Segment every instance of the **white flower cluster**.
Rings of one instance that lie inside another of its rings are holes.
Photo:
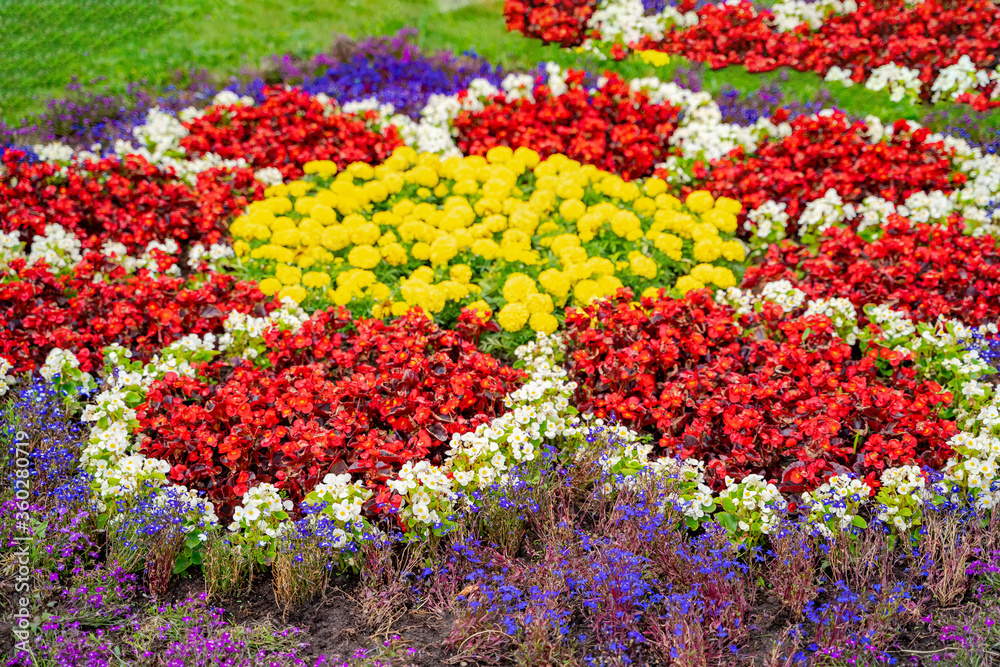
[[[0,396],[5,396],[15,381],[15,377],[8,373],[13,369],[13,365],[6,357],[0,357]]]
[[[847,14],[857,11],[857,3],[853,0],[819,0],[815,2],[807,2],[803,0],[784,0],[770,7],[770,9],[774,16],[772,23],[774,28],[780,32],[790,32],[803,23],[807,23],[811,30],[818,30],[829,16]]]
[[[272,539],[277,537],[285,525],[284,520],[288,518],[286,512],[292,509],[293,505],[292,501],[282,499],[277,488],[271,483],[262,483],[249,489],[242,497],[241,504],[235,507],[232,521],[227,528],[232,532],[242,531],[245,537],[251,539],[258,538],[258,546],[264,546],[264,536]]]
[[[305,504],[322,506],[322,515],[333,518],[344,526],[337,526],[328,537],[331,546],[336,549],[344,550],[352,543],[363,539],[367,531],[373,530],[370,524],[362,516],[363,505],[372,495],[372,491],[366,488],[363,482],[359,481],[352,482],[351,475],[329,473],[306,497]]]
[[[432,465],[429,461],[422,460],[415,463],[411,461],[404,464],[394,480],[388,481],[387,486],[402,497],[404,501],[400,508],[400,516],[408,525],[412,533],[420,529],[413,525],[413,520],[426,527],[441,524],[448,520],[452,509],[452,504],[457,498],[446,468]]]
[[[716,294],[716,302],[720,304],[728,304],[733,308],[737,316],[748,314],[754,311],[754,307],[758,302],[758,296],[750,290],[746,290],[736,287],[731,287],[724,290],[719,290]]]
[[[818,532],[828,538],[834,535],[833,529],[846,532],[854,525],[861,506],[866,503],[871,495],[871,488],[861,480],[851,476],[833,475],[823,484],[811,491],[802,494],[802,506],[808,513],[808,520],[815,524]]]
[[[255,179],[268,187],[277,185],[283,182],[283,177],[281,171],[274,167],[265,167],[254,172]]]
[[[768,200],[759,207],[748,212],[746,221],[744,223],[744,230],[753,232],[754,237],[764,240],[774,242],[785,238],[785,232],[789,218],[786,212],[786,204]]]
[[[888,63],[873,70],[865,84],[865,88],[872,91],[881,91],[888,88],[891,101],[897,103],[908,97],[913,102],[918,102],[922,84],[919,78],[919,71],[892,63]]]
[[[51,223],[45,225],[44,234],[33,236],[30,252],[27,257],[27,264],[30,266],[43,261],[56,273],[66,270],[72,270],[82,259],[81,251],[82,247],[81,241],[72,233],[66,230],[62,225]]]
[[[739,532],[754,534],[758,533],[769,534],[777,529],[780,524],[781,516],[787,504],[775,485],[767,482],[761,475],[747,475],[741,482],[737,483],[727,477],[726,481],[727,487],[719,495],[719,504],[736,519]]]
[[[810,233],[820,235],[834,225],[843,221],[846,217],[844,203],[838,192],[830,187],[821,198],[808,202],[798,220],[798,232],[800,237]]]
[[[202,270],[202,267],[210,271],[218,271],[218,266],[217,262],[224,259],[234,258],[235,254],[231,246],[217,243],[211,245],[206,249],[202,243],[196,243],[189,249],[187,262],[187,266],[193,270]]]
[[[837,66],[832,66],[825,76],[823,81],[834,83],[838,82],[845,87],[852,87],[854,83],[851,70]]]
[[[80,364],[79,360],[73,352],[59,348],[54,348],[49,351],[43,364],[39,369],[39,374],[47,381],[51,383],[56,376],[64,376],[79,368]],[[84,377],[92,380],[90,374],[84,374]]]
[[[890,341],[910,336],[916,333],[916,327],[907,315],[903,312],[894,310],[888,305],[882,304],[880,305],[869,305],[865,307],[865,312],[869,320],[878,326],[886,340]]]
[[[626,45],[638,41],[644,36],[648,35],[655,40],[661,38],[671,21],[688,23],[691,19],[669,6],[660,14],[646,15],[642,0],[602,0],[587,22],[588,32],[595,30],[600,33],[602,42],[610,42],[620,41]],[[693,12],[688,12],[693,15],[694,26],[698,23],[697,15]],[[588,43],[583,47],[593,51],[593,45]]]
[[[944,476],[934,489],[953,502],[960,503],[962,494],[971,494],[978,509],[991,509],[1000,502],[1000,484],[997,459],[1000,454],[1000,438],[990,432],[983,432],[977,435],[966,432],[960,432],[951,438],[948,444],[957,454],[949,459],[943,470]]]
[[[167,257],[171,257],[179,253],[180,247],[174,239],[168,238],[162,242],[155,240],[149,242],[140,256],[136,257],[128,255],[127,247],[119,242],[107,241],[102,245],[101,253],[112,261],[124,267],[127,273],[134,273],[141,269],[147,270],[154,276],[160,273],[160,263]],[[182,273],[175,260],[162,272],[166,275],[178,276]],[[95,283],[100,280],[102,276],[98,275],[94,278]]]
[[[779,280],[765,284],[761,290],[759,298],[765,301],[770,301],[782,307],[782,309],[788,312],[798,309],[806,302],[807,296],[804,292],[796,288],[787,280]]]
[[[979,88],[984,88],[997,80],[997,71],[978,70],[968,55],[962,55],[957,63],[941,69],[931,87],[932,94],[931,103],[936,103],[942,99],[956,100],[963,94]]]
[[[840,336],[850,345],[854,345],[859,334],[857,312],[853,304],[847,298],[826,298],[828,299],[809,300],[803,316],[823,315],[829,318]]]
[[[218,350],[240,355],[249,360],[255,359],[264,351],[264,335],[271,327],[283,331],[297,331],[310,316],[290,297],[282,297],[280,306],[265,317],[258,317],[232,310],[223,324],[225,333],[218,338]]]
[[[566,371],[556,364],[556,358],[563,352],[563,343],[558,336],[539,333],[534,341],[518,348],[515,353],[529,374],[529,381],[503,399],[508,412],[471,432],[453,435],[445,464],[452,470],[456,484],[464,489],[487,487],[497,482],[506,483],[506,472],[515,465],[534,461],[542,442],[579,433],[579,422],[569,403],[577,384],[566,380]]]
[[[0,232],[0,271],[6,271],[13,260],[24,256],[23,250],[23,246],[20,240],[20,231],[14,230],[9,233]]]
[[[905,532],[918,523],[924,501],[924,494],[926,483],[919,467],[913,465],[886,469],[880,477],[881,487],[877,498],[879,502],[877,516],[880,521],[891,525],[900,532]]]

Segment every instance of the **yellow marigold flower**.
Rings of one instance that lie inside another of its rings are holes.
[[[560,270],[552,268],[544,270],[539,274],[538,281],[541,286],[549,293],[560,299],[564,298],[568,295],[570,287],[570,283]]]
[[[630,261],[630,269],[634,275],[651,280],[655,278],[658,271],[656,263],[653,259],[642,255],[634,256]]]
[[[715,267],[710,264],[704,263],[695,266],[690,273],[691,276],[700,282],[707,284],[713,280]]]
[[[500,246],[494,241],[490,239],[479,239],[474,242],[471,247],[472,253],[487,260],[492,260],[497,258],[501,252]]]
[[[476,193],[479,189],[478,183],[473,179],[468,179],[466,180],[461,180],[456,182],[452,188],[452,193],[460,195],[471,195]]]
[[[301,303],[307,296],[306,290],[300,285],[290,285],[281,289],[278,294],[279,298],[283,298],[288,297],[292,299],[297,303]]]
[[[281,263],[290,264],[295,259],[295,253],[290,249],[277,246],[270,246],[272,249],[271,258]]]
[[[560,204],[559,209],[560,215],[569,222],[576,222],[586,211],[587,207],[580,199],[567,199]]]
[[[304,254],[296,258],[296,263],[299,268],[304,269],[308,269],[316,263],[316,259],[310,255]]]
[[[725,259],[732,261],[741,262],[745,260],[745,250],[743,244],[736,240],[731,240],[723,243],[722,248],[722,254]]]
[[[406,302],[395,302],[391,304],[391,314],[398,317],[406,314],[411,306]]]
[[[300,233],[298,229],[293,227],[291,228],[281,229],[273,233],[271,238],[271,242],[277,245],[294,248],[299,246]]]
[[[656,196],[655,201],[659,210],[666,211],[672,211],[679,212],[682,207],[681,201],[675,196],[668,194],[661,194]]]
[[[314,288],[320,288],[327,287],[331,282],[329,274],[324,272],[310,271],[302,276],[302,284],[307,287]]]
[[[644,196],[634,201],[632,205],[633,210],[640,215],[647,216],[653,215],[657,209],[655,201],[651,198]]]
[[[508,162],[514,156],[514,152],[509,146],[495,146],[487,151],[486,158],[491,164],[502,164]]]
[[[447,304],[447,294],[445,290],[439,286],[435,285],[431,285],[426,290],[423,301],[419,304],[427,313],[438,313],[442,311]]]
[[[245,255],[250,251],[250,247],[248,243],[242,240],[236,240],[233,245],[234,252],[237,257],[241,257]]]
[[[678,277],[675,287],[682,295],[690,291],[700,289],[705,287],[704,283],[689,275]]]
[[[430,198],[432,192],[429,188],[425,187],[421,187],[417,189],[416,194],[419,198],[425,199]]]
[[[258,283],[258,287],[265,295],[270,296],[275,294],[282,288],[282,284],[278,279],[269,277],[262,280]]]
[[[265,188],[264,195],[266,198],[281,197],[288,194],[288,189],[286,185],[281,183]]]
[[[580,304],[585,306],[592,300],[598,296],[601,290],[597,282],[593,280],[586,279],[578,282],[573,289],[575,300]]]
[[[375,245],[381,236],[381,231],[377,225],[369,222],[364,223],[352,228],[351,231],[351,242],[356,245]],[[347,221],[345,219],[345,227]]]
[[[321,236],[321,244],[329,250],[336,252],[350,245],[350,234],[348,230],[341,225],[332,225],[325,228]]]
[[[430,244],[423,242],[418,242],[413,245],[411,249],[411,253],[414,258],[423,261],[430,259],[431,253],[431,248]]]
[[[588,260],[587,252],[584,248],[577,246],[566,248],[556,254],[564,266],[564,268],[576,264],[586,263]]]
[[[645,289],[641,294],[641,297],[646,298],[653,298],[655,299],[660,297],[661,290],[663,289],[662,287],[650,286]]]
[[[615,264],[606,258],[600,257],[591,257],[586,263],[592,276],[614,275],[615,271]]]
[[[400,290],[403,297],[408,303],[416,305],[425,299],[427,290],[430,286],[426,281],[416,278],[411,278],[400,284]]]
[[[702,214],[702,220],[711,224],[720,231],[728,233],[735,233],[737,226],[737,219],[735,215],[723,210],[715,208]]]
[[[655,198],[659,195],[667,192],[668,188],[667,182],[659,178],[653,177],[646,180],[643,189],[647,197]]]
[[[309,174],[317,174],[324,178],[328,178],[336,174],[338,170],[337,166],[334,162],[327,160],[321,160],[317,161],[311,161],[304,164],[303,169],[304,173]]]
[[[696,261],[703,262],[713,262],[721,256],[722,252],[722,244],[717,240],[707,239],[695,243],[693,251],[693,257]]]
[[[737,216],[742,210],[742,205],[740,201],[727,197],[720,197],[715,203],[715,207],[718,209]]]
[[[540,155],[535,150],[525,147],[518,147],[513,153],[513,157],[519,161],[528,169],[533,169],[540,163]]]
[[[505,282],[502,291],[504,298],[508,303],[519,302],[525,302],[529,295],[538,291],[534,280],[525,274],[515,273],[509,276]]]
[[[684,203],[688,208],[697,213],[703,213],[712,209],[715,203],[714,199],[708,191],[702,190],[697,190],[688,195]]]
[[[433,265],[438,266],[446,264],[457,255],[458,249],[455,239],[452,236],[446,235],[440,237],[431,244],[429,258]]]
[[[315,203],[310,209],[309,214],[310,218],[323,225],[329,225],[337,222],[337,216],[331,207],[320,203]]]
[[[315,197],[301,197],[295,201],[294,210],[301,215],[308,215],[311,209],[316,203]]]
[[[554,208],[556,200],[554,193],[540,190],[536,190],[529,198],[529,204],[537,211],[541,214],[549,213]]]
[[[556,317],[549,313],[537,312],[530,315],[529,327],[536,332],[542,332],[548,334],[554,333],[558,327],[558,321]]]
[[[732,271],[725,267],[714,267],[713,274],[711,281],[712,283],[721,288],[726,289],[730,287],[735,287],[737,283],[734,275]]]
[[[398,243],[392,243],[380,249],[382,256],[386,263],[391,266],[399,266],[408,262],[408,256],[404,247]]]
[[[302,271],[298,267],[290,266],[286,264],[279,264],[275,271],[275,277],[284,285],[291,285],[299,283],[301,279]]]
[[[383,302],[389,300],[391,294],[391,290],[388,285],[380,282],[375,284],[371,288],[371,295],[376,301]]]
[[[552,297],[548,294],[540,293],[533,293],[528,296],[525,302],[530,313],[534,314],[539,313],[551,313],[554,309],[554,305]]]
[[[655,67],[662,67],[670,63],[670,58],[668,54],[656,50],[649,49],[645,50],[638,50],[637,53],[643,61]]]
[[[377,266],[381,261],[381,255],[378,249],[370,245],[359,245],[351,249],[347,258],[349,263],[356,268],[371,269]]]
[[[407,174],[407,179],[411,182],[423,187],[432,188],[437,186],[439,182],[439,175],[430,167],[421,165],[413,168]]]
[[[522,303],[507,303],[499,312],[497,318],[499,325],[505,330],[509,332],[516,332],[521,330],[529,320],[530,314],[526,306]]]
[[[612,231],[620,237],[626,237],[630,231],[637,230],[641,230],[641,224],[639,219],[632,211],[621,210],[611,218]]]
[[[622,288],[623,286],[622,282],[615,276],[606,275],[604,276],[600,276],[596,281],[601,295],[612,295],[616,293],[618,289]]]
[[[369,181],[362,187],[362,191],[371,202],[383,202],[388,198],[390,193],[388,188],[382,181]],[[445,188],[445,194],[447,194],[447,188]]]
[[[298,198],[302,197],[315,186],[313,184],[298,180],[288,183],[289,194],[293,197]]]
[[[434,270],[427,266],[420,266],[411,273],[411,279],[421,280],[429,284],[433,282],[435,275]]]
[[[449,275],[451,279],[461,284],[466,284],[470,282],[473,274],[472,270],[467,264],[456,264],[449,269]]]

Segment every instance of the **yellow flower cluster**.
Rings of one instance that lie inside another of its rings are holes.
[[[698,190],[683,201],[668,193],[668,183],[656,178],[632,182],[557,154],[543,161],[533,149],[497,147],[482,156],[442,158],[400,147],[379,167],[355,162],[339,173],[332,162],[308,162],[303,179],[267,188],[265,200],[252,203],[230,226],[235,251],[265,293],[288,296],[313,308],[335,303],[379,317],[399,315],[416,306],[445,321],[467,305],[484,314],[495,312],[502,329],[554,332],[563,306],[584,304],[628,286],[638,292],[667,286],[682,292],[709,284],[722,288],[737,284],[732,269],[745,259],[743,245],[734,238],[741,203]]]

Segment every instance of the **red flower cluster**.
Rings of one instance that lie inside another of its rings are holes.
[[[15,279],[0,283],[0,318],[5,324],[0,330],[0,355],[11,361],[17,371],[33,370],[41,364],[50,350],[57,347],[75,352],[82,371],[89,372],[102,363],[101,349],[116,342],[128,348],[142,360],[186,334],[223,333],[222,325],[231,310],[247,313],[255,309],[264,314],[275,307],[253,283],[238,281],[230,275],[204,272],[196,285],[181,278],[164,276],[152,277],[144,270],[128,276],[122,267],[109,267],[98,253],[89,253],[71,275],[55,276],[43,265],[26,267],[23,258],[12,262]],[[103,278],[94,280],[99,273]]]
[[[625,56],[623,46],[640,50],[654,49],[678,55],[719,68],[731,65],[745,65],[750,72],[770,71],[782,66],[825,74],[835,66],[850,72],[854,83],[863,83],[875,68],[891,63],[918,70],[925,100],[931,97],[931,85],[942,68],[955,64],[965,54],[980,70],[996,67],[1000,45],[1000,11],[991,0],[926,0],[913,6],[901,0],[859,0],[856,12],[831,16],[814,32],[804,23],[788,33],[774,29],[774,14],[768,9],[759,9],[748,0],[734,4],[710,3],[697,10],[698,24],[691,27],[668,30],[660,40],[647,35],[634,44],[613,44],[612,54],[616,59]],[[554,0],[506,0],[505,13],[508,29],[569,47],[579,45],[588,36],[585,23],[598,4],[595,0],[562,1]],[[988,101],[988,91],[964,94],[961,100],[983,108],[997,105]],[[677,7],[682,12],[695,10],[696,0],[683,0]]]
[[[504,13],[509,30],[520,32],[526,36],[541,39],[546,43],[555,42],[564,47],[576,46],[582,42],[584,29],[597,4],[596,0],[507,0],[504,7]]]
[[[387,324],[373,319],[353,321],[343,308],[318,312],[297,332],[271,332],[268,339],[271,367],[263,370],[242,362],[220,360],[207,365],[200,380],[172,375],[153,385],[139,411],[143,454],[172,462],[171,479],[204,492],[228,514],[248,487],[263,482],[274,483],[298,503],[327,473],[353,473],[377,486],[406,461],[440,457],[452,434],[471,430],[503,412],[503,398],[523,379],[523,374],[476,350],[474,344],[454,331],[442,330],[421,314],[411,314]]]
[[[962,233],[962,225],[958,223],[947,226],[919,224],[911,229],[910,222],[897,216],[884,226],[886,234],[876,242],[866,242],[851,230],[839,228],[828,230],[814,256],[807,248],[789,243],[771,246],[763,264],[748,268],[742,285],[749,289],[780,278],[789,280],[812,298],[846,297],[860,310],[864,305],[888,303],[919,321],[931,321],[942,315],[974,325],[995,321],[1000,310],[1000,250],[993,236],[970,237]]]
[[[298,89],[265,88],[266,100],[258,106],[222,105],[211,106],[204,115],[185,124],[190,133],[180,141],[182,146],[193,158],[211,152],[228,159],[242,158],[255,168],[276,167],[286,179],[302,176],[302,165],[312,160],[332,160],[341,168],[353,162],[379,163],[402,143],[395,127],[389,126],[382,135],[365,127],[370,111],[362,115],[329,112],[317,99]]]
[[[980,69],[996,66],[996,50],[1000,45],[1000,12],[990,0],[967,0],[960,2],[929,0],[911,6],[900,0],[889,2],[860,1],[855,12],[830,17],[813,33],[804,24],[792,32],[780,32],[770,27],[774,16],[769,10],[757,11],[751,2],[745,0],[737,4],[710,4],[698,10],[699,22],[696,26],[666,33],[662,41],[640,40],[635,48],[653,48],[707,63],[714,68],[743,63],[750,72],[769,71],[782,66],[824,74],[835,66],[851,71],[854,82],[863,83],[875,68],[891,63],[917,70],[929,96],[929,88],[940,69],[956,63],[966,54]]]
[[[457,133],[456,144],[465,154],[482,155],[494,146],[529,147],[545,157],[559,152],[585,164],[592,164],[628,179],[649,175],[656,164],[662,162],[671,151],[666,141],[674,131],[680,108],[667,104],[652,104],[644,93],[633,92],[626,81],[616,74],[608,73],[606,85],[592,93],[584,84],[584,72],[570,70],[565,79],[570,90],[556,97],[545,84],[535,86],[534,101],[523,99],[509,100],[501,92],[480,112],[463,111],[455,120],[453,126]]]
[[[794,221],[810,201],[821,198],[830,187],[836,189],[845,203],[860,203],[866,196],[875,195],[894,202],[901,202],[913,192],[941,190],[947,193],[966,180],[964,174],[953,174],[943,143],[926,141],[931,131],[924,128],[911,132],[907,121],[899,120],[892,127],[891,135],[876,143],[871,143],[867,137],[870,128],[862,121],[849,122],[843,113],[837,111],[829,116],[799,116],[791,122],[792,134],[787,137],[765,141],[749,156],[741,147],[707,166],[696,165],[695,175],[705,180],[700,185],[718,196],[728,196],[741,200],[748,211],[770,200],[786,203],[786,211]],[[780,111],[775,121],[782,121]]]
[[[57,223],[78,236],[86,249],[99,249],[107,239],[123,243],[131,253],[141,252],[150,241],[172,238],[181,243],[199,241],[207,245],[219,241],[226,231],[229,217],[251,201],[262,197],[263,189],[249,169],[212,169],[199,174],[194,188],[176,178],[171,171],[162,171],[134,154],[121,159],[112,157],[63,168],[53,163],[23,161],[21,151],[8,150],[3,153],[0,171],[0,227],[6,232],[21,231],[21,241],[30,242],[33,234],[42,234],[46,224]]]
[[[577,396],[581,411],[593,410],[600,417],[616,416],[636,428],[654,430],[666,451],[705,461],[717,487],[727,475],[739,480],[752,472],[783,483],[783,490],[794,491],[816,486],[825,476],[850,469],[875,486],[882,468],[919,462],[939,467],[950,453],[945,441],[956,431],[954,423],[936,418],[936,406],[952,400],[936,383],[916,381],[914,370],[901,367],[887,380],[872,359],[853,360],[851,347],[836,335],[827,317],[789,318],[773,303],[759,314],[745,315],[736,323],[731,308],[715,303],[709,290],[689,293],[684,299],[642,298],[642,308],[633,308],[628,290],[621,290],[615,299],[597,303],[567,316],[570,374],[578,384]]]

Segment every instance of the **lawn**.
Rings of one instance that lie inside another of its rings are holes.
[[[13,0],[0,4],[1,41],[4,57],[0,62],[0,119],[10,123],[43,109],[47,99],[62,94],[75,77],[87,88],[121,93],[134,81],[156,88],[168,83],[177,70],[206,69],[223,77],[257,65],[271,54],[288,53],[306,55],[322,51],[338,33],[358,37],[393,33],[404,27],[417,27],[420,47],[459,51],[471,50],[506,68],[532,65],[545,59],[595,70],[610,66],[630,76],[657,74],[665,79],[687,63],[680,59],[660,71],[632,59],[622,63],[603,63],[507,32],[502,17],[502,2],[486,0],[452,11],[441,11],[439,0],[382,0],[374,12],[368,0],[298,0],[276,3],[259,0],[182,0],[170,3],[141,0],[92,0],[84,4],[67,0]],[[783,73],[751,74],[737,67],[705,72],[703,86],[714,94],[728,86],[747,93],[776,80],[793,101],[815,101],[823,88],[828,90],[834,104],[857,116],[874,114],[884,118],[924,119],[928,109],[908,102],[891,103],[887,94],[824,83],[817,75],[789,70]],[[967,114],[968,107],[940,106],[936,126]],[[998,113],[979,119],[983,130],[1000,126]]]

